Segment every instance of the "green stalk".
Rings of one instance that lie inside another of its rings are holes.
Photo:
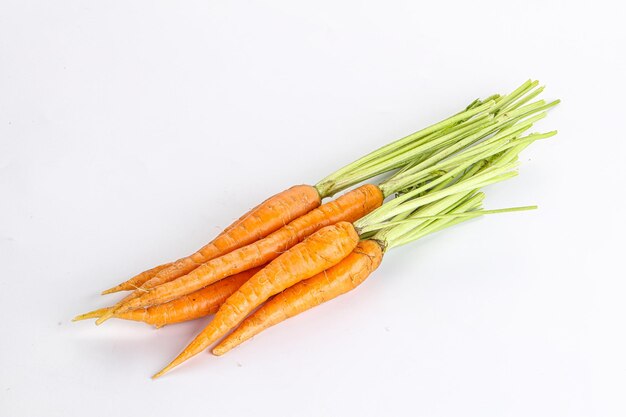
[[[514,147],[521,144],[525,144],[524,148],[519,148],[519,152],[535,141],[551,137],[557,133],[556,130],[542,134],[536,133],[519,138],[513,137],[508,142],[500,141],[497,143],[492,143],[487,146],[476,147],[464,154],[460,154],[454,159],[447,160],[433,167],[440,170],[445,170],[455,166],[460,163],[469,163],[469,162],[487,158]]]
[[[543,134],[532,134],[519,138],[519,133],[526,130],[534,120],[528,120],[520,126],[509,126],[491,138],[463,153],[456,155],[452,169],[439,176],[406,191],[353,224],[361,236],[367,236],[380,242],[385,249],[405,244],[438,230],[480,215],[520,211],[536,209],[536,205],[492,210],[480,210],[480,203],[485,194],[479,192],[479,188],[516,176],[516,171],[518,154],[531,143],[539,139],[552,136],[556,132],[550,132]]]
[[[485,132],[480,132],[467,138],[432,156],[427,160],[400,174],[394,176],[381,184],[380,187],[385,196],[406,188],[407,184],[413,183],[420,178],[429,171],[435,169],[441,169],[441,167],[437,167],[436,163],[441,161],[462,148],[471,144],[485,135]],[[490,141],[490,143],[497,141],[502,137],[507,137],[504,131],[495,136]],[[446,165],[450,166],[449,161]],[[489,133],[492,130],[488,129]]]
[[[452,194],[423,206],[409,214],[405,220],[397,221],[385,221],[378,223],[368,224],[362,227],[355,225],[357,232],[363,231],[366,232],[378,231],[384,229],[376,234],[379,239],[384,235],[385,241],[389,241],[423,225],[430,223],[435,220],[430,217],[442,214],[442,210],[452,207],[466,200],[471,195],[476,193],[474,189],[469,191],[464,191]],[[421,219],[414,219],[418,217]]]
[[[373,177],[389,171],[398,170],[398,174],[414,174],[451,155],[523,120],[527,117],[553,106],[556,102],[547,104],[542,100],[530,104],[526,104],[542,91],[543,87],[536,88],[539,82],[528,80],[510,94],[503,96],[493,95],[485,101],[475,100],[462,111],[442,121],[385,146],[348,165],[325,178],[316,185],[321,196],[326,197]],[[394,190],[383,190],[385,197],[393,194]]]
[[[453,142],[460,137],[463,137],[476,131],[483,127],[488,122],[494,118],[489,114],[483,114],[476,117],[470,121],[465,121],[447,129],[430,134],[422,139],[386,155],[372,163],[361,168],[355,172],[354,176],[361,176],[369,170],[376,169],[395,167],[402,165],[403,161],[413,159],[421,154],[424,155],[430,150],[445,147],[446,143]]]
[[[495,101],[490,101],[476,107],[466,110],[444,120],[389,144],[384,146],[379,149],[340,169],[320,181],[316,186],[321,196],[325,197],[334,195],[335,193],[358,183],[349,183],[342,180],[346,174],[354,171],[358,168],[377,160],[384,156],[401,148],[420,138],[422,138],[436,131],[450,126],[462,120],[469,118],[486,110],[495,105]],[[386,171],[378,171],[373,169],[366,173],[368,175],[365,179],[381,174]]]
[[[383,247],[387,250],[392,248],[401,246],[443,229],[471,219],[480,216],[479,212],[484,198],[483,192],[469,195],[466,199],[455,205],[447,209],[441,210],[448,215],[463,214],[463,216],[459,216],[435,220],[427,224],[421,225],[414,229],[395,237],[390,236],[390,233],[384,230],[376,234],[373,238],[380,242],[383,242]]]
[[[430,215],[414,215],[408,216],[406,220],[391,221],[375,224],[368,225],[363,228],[358,230],[361,233],[368,233],[400,225],[414,226],[422,221],[429,220],[445,219],[461,217],[472,217],[478,215],[485,215],[507,213],[513,212],[535,210],[538,208],[535,204],[531,206],[520,206],[501,209],[479,210],[469,213],[465,212],[461,213],[454,213]]]
[[[503,98],[500,102],[496,105],[494,110],[504,109],[506,105],[514,101],[533,88],[538,85],[538,81],[528,80],[511,93]]]
[[[398,173],[380,185],[384,195],[390,195],[405,188],[407,183],[414,183],[418,180],[434,170],[441,169],[446,170],[470,156],[481,152],[497,141],[515,139],[516,135],[530,128],[535,121],[545,117],[545,111],[531,117],[533,111],[543,110],[544,104],[532,105],[532,109],[520,109],[518,113],[513,113],[508,116],[512,118],[507,121],[502,121],[500,125],[488,127],[477,133],[458,141],[420,163]],[[472,145],[494,133],[499,127],[503,128],[492,137],[472,148]],[[462,150],[466,152],[454,158],[446,160],[451,155]],[[518,126],[513,124],[521,120],[522,124]],[[447,162],[439,162],[444,160]]]
[[[432,134],[392,153],[376,161],[376,165],[369,165],[354,172],[351,177],[343,178],[346,183],[356,183],[361,181],[363,177],[368,177],[370,170],[379,171],[388,171],[405,164],[406,160],[414,159],[414,161],[405,166],[399,173],[411,169],[416,170],[415,166],[419,165],[420,169],[424,167],[425,159],[432,164],[432,155],[436,153],[440,159],[467,145],[484,138],[498,130],[498,128],[508,126],[522,119],[546,104],[542,100],[513,113],[504,113],[495,120],[491,109],[489,114],[482,115],[467,123],[461,123],[453,127]],[[403,159],[399,159],[400,154]]]
[[[364,180],[398,168],[438,145],[444,143],[462,138],[483,126],[479,123],[489,123],[489,121],[483,121],[491,116],[481,116],[478,122],[473,121],[460,124],[444,135],[433,135],[408,146],[396,150],[387,155],[383,155],[378,159],[366,165],[360,169],[356,169],[347,175],[343,175],[332,183],[332,190],[342,190],[360,182]]]
[[[506,109],[505,111],[509,111],[514,110],[525,104],[543,92],[545,88],[546,87],[542,86],[538,88],[533,90],[515,103]]]
[[[488,168],[475,176],[455,184],[442,190],[433,192],[419,197],[415,197],[423,190],[417,189],[409,192],[390,201],[354,223],[356,227],[364,227],[371,223],[378,223],[387,220],[407,211],[412,211],[422,206],[453,194],[464,192],[483,187],[516,176],[517,172],[511,170],[516,167],[517,163],[509,163],[501,166],[496,166]]]
[[[542,91],[543,91],[544,87],[541,87],[533,91],[528,94],[529,89],[522,92],[527,95],[524,98],[518,99],[507,107],[503,107],[499,112],[502,113],[505,118],[509,117],[509,114],[507,113],[520,107],[531,99],[535,97]],[[425,153],[423,157],[418,158],[418,161],[421,162],[440,150],[445,148],[449,144],[444,144],[440,148],[435,150],[429,154]],[[527,88],[533,88],[536,83],[527,83],[529,87]],[[494,110],[490,110],[491,114],[495,114]],[[544,103],[543,101],[539,101],[540,105]],[[410,165],[417,165],[417,162]],[[495,101],[499,102],[499,99]],[[531,111],[533,109],[528,109]],[[555,105],[556,103],[551,104]]]

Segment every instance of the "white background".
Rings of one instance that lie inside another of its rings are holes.
[[[624,115],[626,30],[616,2],[528,1],[419,2],[137,1],[0,1],[0,415],[7,416],[215,415],[226,416],[623,416],[626,366],[624,251]],[[535,130],[559,129],[558,137],[535,144],[523,154],[520,177],[488,189],[488,208],[539,203],[540,211],[494,216],[474,221],[389,253],[375,275],[356,291],[276,327],[220,359],[205,353],[155,383],[148,377],[174,356],[205,323],[201,321],[154,330],[142,324],[112,321],[98,328],[90,322],[70,323],[75,314],[112,303],[117,297],[100,297],[98,292],[148,267],[190,253],[258,201],[295,183],[311,183],[366,152],[455,112],[477,97],[507,92],[531,76],[547,84],[545,98],[564,100]]]

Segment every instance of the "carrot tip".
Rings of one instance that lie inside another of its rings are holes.
[[[122,291],[123,289],[117,286],[105,290],[101,292],[101,295],[105,295],[114,293]]]
[[[97,319],[95,322],[96,325],[100,325],[106,321],[113,316],[113,312],[109,312],[107,313],[106,313]]]
[[[156,373],[151,377],[153,380],[161,377],[175,366],[177,366],[173,364],[175,363],[171,363],[157,373]]]
[[[100,308],[102,309],[98,309],[82,314],[78,315],[71,320],[73,321],[79,321],[89,319],[97,319],[108,312],[108,308]]]
[[[216,346],[211,352],[212,354],[216,356],[220,356],[224,354],[229,350],[224,348],[225,347]]]

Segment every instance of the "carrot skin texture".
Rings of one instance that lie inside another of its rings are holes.
[[[135,289],[157,275],[159,279],[152,283],[148,288],[186,274],[208,260],[253,242],[271,233],[290,221],[302,215],[321,204],[321,200],[317,188],[307,185],[298,185],[290,188],[269,198],[246,213],[226,228],[213,240],[191,255],[170,263],[142,272],[129,280],[107,291],[107,293],[121,290],[111,291],[117,287],[124,287],[128,289]],[[137,285],[137,281],[143,281]]]
[[[356,248],[344,259],[339,263],[313,277],[293,285],[264,303],[261,307],[248,317],[229,335],[225,338],[213,349],[213,354],[220,356],[266,329],[294,316],[339,296],[359,286],[381,263],[383,256],[383,252],[380,245],[376,242],[371,240],[360,241]]]
[[[135,290],[152,278],[159,272],[173,265],[173,263],[166,263],[145,271],[113,287],[103,291],[101,294],[104,295],[122,291],[128,291]]]
[[[131,310],[124,313],[114,314],[114,318],[143,322],[158,327],[196,319],[215,313],[223,302],[251,277],[262,268],[254,268],[219,281],[198,291],[163,304],[144,309]],[[77,316],[74,321],[100,317],[110,309],[104,308],[83,315]]]
[[[380,206],[383,201],[383,194],[376,185],[366,184],[345,194],[334,200],[326,203],[293,221],[265,238],[254,243],[207,262],[190,273],[173,281],[151,289],[136,298],[129,300],[121,305],[119,312],[146,307],[166,302],[196,290],[226,277],[250,268],[262,265],[274,259],[287,250],[322,228],[342,221],[352,222],[357,220]]]
[[[245,283],[224,302],[209,325],[168,365],[152,377],[156,378],[205,349],[219,339],[240,322],[251,312],[270,297],[303,280],[311,277],[325,270],[338,263],[352,252],[357,245],[359,240],[358,234],[350,222],[341,222],[323,228],[278,257]]]

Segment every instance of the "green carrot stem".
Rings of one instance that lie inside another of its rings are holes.
[[[435,165],[451,155],[462,150],[468,153],[446,161],[443,165],[449,166],[462,161],[465,157],[480,152],[492,143],[502,139],[507,139],[530,128],[534,122],[544,117],[546,113],[542,110],[546,105],[542,103],[536,103],[526,106],[508,114],[500,120],[500,125],[489,126],[480,131],[459,140],[455,143],[432,155],[427,159],[394,175],[380,185],[384,195],[390,195],[399,190],[406,188],[406,183],[413,183],[422,177],[429,171],[436,169],[442,169],[441,165]],[[502,129],[492,137],[472,149],[471,146],[498,130]],[[535,111],[542,111],[538,114],[531,116]],[[520,122],[520,126],[516,126],[515,122]]]
[[[506,96],[495,106],[494,110],[502,109],[508,104],[512,102],[516,99],[523,95],[524,93],[538,85],[538,81],[528,80],[511,93]]]
[[[400,225],[415,225],[418,221],[429,220],[443,219],[457,217],[462,217],[475,216],[476,214],[485,215],[507,213],[513,212],[534,210],[538,208],[535,204],[531,206],[522,206],[498,209],[482,210],[475,211],[471,213],[465,212],[461,212],[449,214],[442,214],[426,216],[411,216],[405,220],[383,222],[381,223],[368,225],[360,229],[356,229],[360,233],[367,233],[384,229],[390,227]]]
[[[468,215],[440,219],[424,225],[416,229],[411,233],[406,234],[402,237],[386,242],[388,249],[401,246],[407,244],[431,234],[481,215],[477,209],[481,206],[485,194],[479,193],[473,196],[447,212],[452,214],[465,212]],[[378,236],[374,235],[375,239]]]
[[[352,172],[366,164],[376,160],[391,152],[393,152],[416,140],[434,132],[450,126],[459,121],[469,118],[486,110],[495,105],[495,101],[489,101],[478,106],[462,112],[405,137],[382,147],[377,150],[372,152],[352,163],[336,171],[320,181],[316,186],[322,197],[332,196],[337,192],[356,184],[343,181],[343,177],[348,173]],[[367,179],[385,172],[372,169],[363,175],[368,175],[367,177],[360,180]]]
[[[421,216],[425,214],[438,215],[454,214],[455,212],[463,212],[482,208],[482,202],[484,198],[484,193],[474,190],[449,196],[416,212],[415,216]],[[443,218],[445,219],[423,220],[418,220],[413,224],[401,224],[387,227],[374,233],[373,238],[382,243],[383,247],[387,249],[398,246],[403,242],[409,242],[413,236],[418,236],[426,230],[432,229],[433,224],[455,220]]]
[[[533,90],[522,98],[519,99],[514,103],[504,110],[507,111],[514,110],[525,104],[536,97],[544,91],[545,88],[546,87],[542,86]]]
[[[525,104],[539,94],[544,87],[535,88],[538,82],[528,80],[510,94],[504,96],[494,95],[484,102],[476,99],[463,111],[447,119],[383,147],[371,153],[325,178],[316,185],[323,198],[370,178],[399,168],[399,173],[414,172],[419,169],[424,169],[427,165],[437,161],[498,131],[513,125],[536,113],[553,106],[559,102],[547,103],[542,100],[529,104]],[[394,193],[390,190],[385,196]]]
[[[429,217],[437,215],[445,214],[447,210],[469,199],[472,195],[476,194],[476,190],[470,190],[449,195],[422,206],[412,212],[408,213],[405,219],[398,221],[385,221],[378,224],[374,224],[374,228],[370,230],[370,225],[364,226],[365,232],[377,231],[378,238],[384,236],[386,241],[391,241],[411,231],[422,228],[436,220]],[[418,219],[411,221],[416,217],[420,217],[423,219]],[[361,230],[357,226],[357,230]],[[387,228],[385,224],[389,225]]]
[[[413,190],[386,203],[382,206],[356,222],[354,226],[363,227],[371,223],[378,223],[391,218],[401,213],[408,211],[412,211],[419,207],[447,196],[469,190],[481,187],[513,177],[517,173],[510,171],[517,165],[513,163],[488,168],[475,176],[455,184],[447,188],[418,197],[415,196],[424,190],[419,189]]]
[[[431,170],[457,172],[458,168],[465,167],[482,159],[484,159],[522,143],[528,142],[524,147],[519,148],[518,152],[534,141],[550,137],[555,135],[556,131],[549,132],[542,134],[532,134],[518,139],[517,135],[530,128],[532,124],[519,126],[515,129],[503,131],[486,141],[455,156],[420,171],[414,172],[406,172],[401,176],[395,176],[382,183],[380,186],[383,193],[388,194],[392,193],[400,189],[405,189],[407,184],[419,182]]]
[[[377,175],[397,168],[434,148],[441,144],[455,141],[473,133],[479,129],[484,129],[484,123],[490,123],[491,116],[481,116],[478,120],[458,125],[452,130],[442,135],[436,135],[427,138],[428,140],[417,141],[416,143],[410,146],[410,149],[404,148],[398,150],[377,160],[374,164],[369,165],[362,169],[356,170],[350,174],[343,177],[336,182],[334,186],[342,189],[349,184],[353,185],[362,181],[367,178],[371,177],[374,172]]]

